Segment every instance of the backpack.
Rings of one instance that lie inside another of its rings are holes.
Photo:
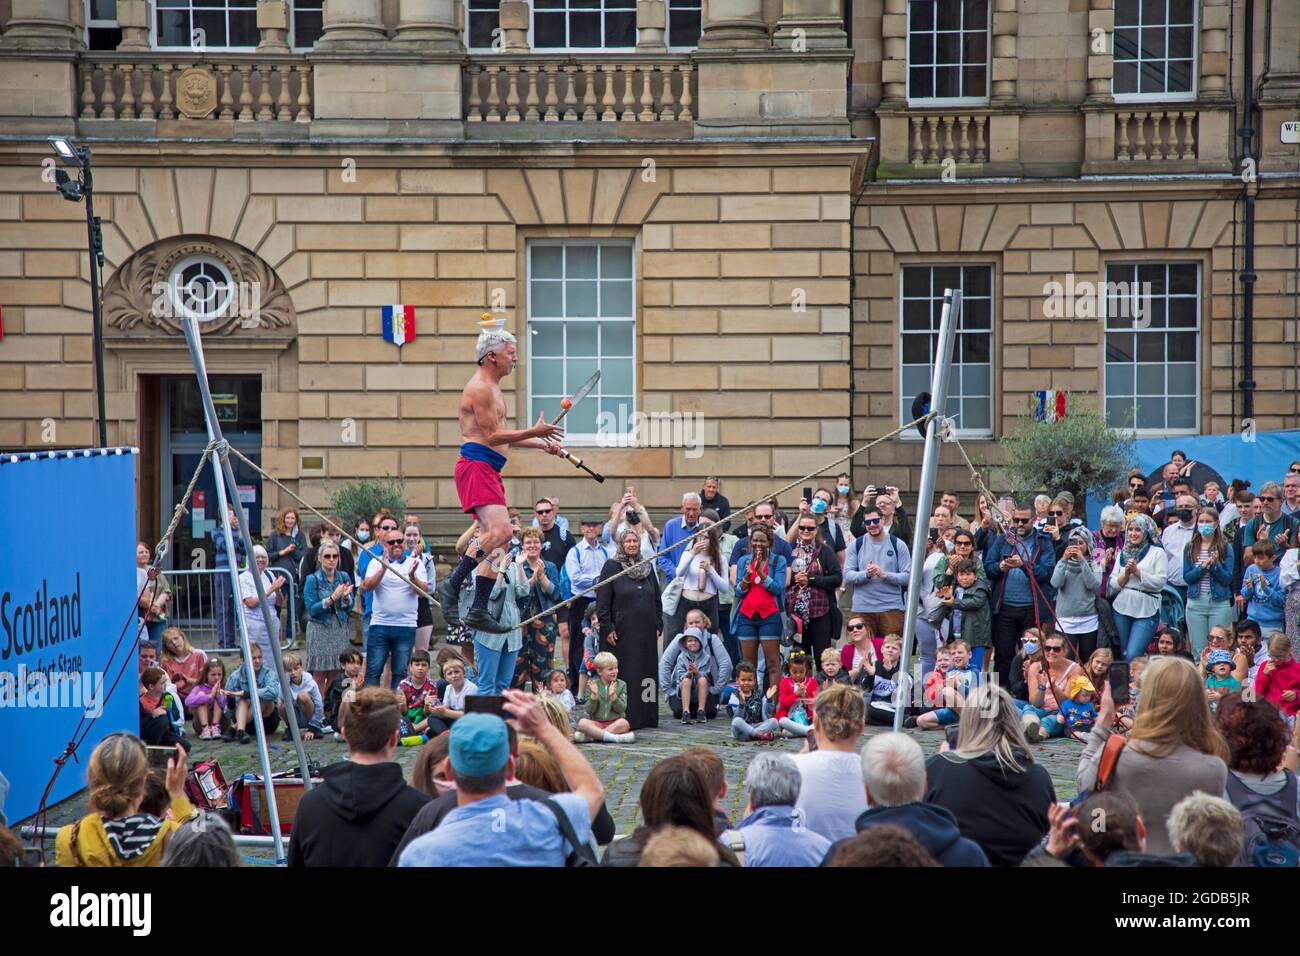
[[[564,866],[568,868],[573,867],[593,867],[599,865],[594,852],[589,844],[579,841],[571,823],[563,809],[554,801],[550,799],[540,801],[550,809],[556,818],[562,841],[572,847],[573,851],[566,856]]]
[[[1183,599],[1175,587],[1171,585],[1166,585],[1160,594],[1159,623],[1165,624],[1184,633],[1185,608]]]
[[[1285,770],[1286,782],[1281,790],[1271,795],[1261,795],[1250,789],[1229,771],[1226,784],[1227,797],[1241,813],[1244,827],[1244,839],[1241,853],[1236,861],[1239,866],[1300,868],[1300,821],[1297,817],[1297,776],[1289,770]]]

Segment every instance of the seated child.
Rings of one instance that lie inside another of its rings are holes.
[[[1210,672],[1205,681],[1205,685],[1211,711],[1216,711],[1218,701],[1224,696],[1241,690],[1241,682],[1233,676],[1234,663],[1232,655],[1229,651],[1221,649],[1210,650],[1206,660],[1206,665]]]
[[[221,658],[215,655],[207,661],[201,679],[190,691],[185,700],[186,707],[194,716],[195,725],[199,728],[199,740],[220,739],[221,731],[222,713],[226,706],[226,696],[223,689],[226,679],[226,667]]]
[[[812,730],[812,703],[819,689],[818,681],[810,675],[810,656],[802,650],[794,650],[783,667],[784,675],[779,683],[777,696],[778,704],[775,716],[780,729],[790,736],[806,737]]]
[[[880,659],[863,664],[865,675],[860,677],[860,682],[864,682],[866,699],[866,719],[868,723],[892,727],[896,710],[894,700],[898,684],[902,644],[901,636],[889,633],[882,641]]]
[[[843,668],[841,657],[841,652],[833,648],[826,648],[821,655],[821,676],[819,682],[823,687],[833,682],[852,685],[852,680],[848,671]]]
[[[1280,569],[1276,565],[1277,550],[1272,540],[1265,538],[1252,543],[1253,564],[1245,567],[1240,594],[1247,600],[1246,615],[1249,619],[1258,623],[1263,631],[1281,630],[1284,625],[1286,590],[1279,586]]]
[[[574,736],[575,742],[603,742],[630,743],[635,741],[635,736],[625,716],[627,704],[627,683],[618,678],[619,667],[617,658],[610,652],[601,652],[594,657],[593,662],[598,678],[589,685],[586,707],[586,716],[580,719]]]
[[[971,669],[976,672],[982,671],[986,649],[991,642],[991,594],[989,581],[979,577],[977,563],[970,559],[961,559],[953,565],[957,587],[945,590],[940,599],[950,610],[952,639],[964,641],[971,650]]]
[[[924,688],[924,704],[929,707],[938,707],[943,706],[943,690],[946,685],[947,677],[952,665],[952,654],[946,647],[942,646],[936,650],[935,670],[926,676]]]
[[[781,728],[777,719],[765,717],[763,697],[757,686],[757,669],[754,663],[743,661],[737,664],[735,686],[724,689],[722,702],[731,721],[732,732],[735,739],[742,741],[752,740],[771,741]]]
[[[246,729],[252,715],[252,701],[256,700],[263,718],[263,726],[266,734],[273,733],[279,726],[277,702],[280,698],[280,686],[274,667],[264,666],[262,647],[254,643],[250,649],[250,659],[253,669],[255,686],[251,688],[247,685],[245,661],[241,658],[239,665],[230,675],[226,683],[227,711],[230,723],[222,737],[227,743],[237,739],[242,744],[251,743],[251,738]]]
[[[552,695],[556,697],[565,708],[568,714],[571,729],[576,727],[576,702],[572,693],[568,688],[568,679],[566,671],[560,668],[554,668],[547,677],[547,686]]]
[[[1077,674],[1072,678],[1067,692],[1069,696],[1067,700],[1061,702],[1058,713],[1041,717],[1041,728],[1043,736],[1048,738],[1061,735],[1061,725],[1065,733],[1077,740],[1083,741],[1092,729],[1097,717],[1097,710],[1093,703],[1094,689],[1090,680],[1083,674]]]
[[[965,641],[955,640],[946,645],[952,665],[947,674],[942,691],[942,705],[939,709],[921,714],[915,718],[908,718],[903,725],[909,727],[913,726],[924,730],[936,729],[956,723],[960,718],[960,709],[965,698],[976,682],[977,673],[970,665],[970,651]]]
[[[699,627],[687,627],[682,634],[671,642],[665,650],[660,665],[660,684],[666,691],[674,717],[680,716],[683,724],[690,724],[693,720],[702,723],[706,720],[710,689],[720,677],[718,661],[705,646],[706,635]]]
[[[1282,632],[1275,632],[1269,637],[1267,645],[1268,659],[1260,668],[1256,676],[1255,691],[1261,697],[1275,704],[1292,723],[1300,707],[1300,663],[1292,658],[1290,640]]]
[[[448,728],[458,719],[464,715],[464,698],[478,692],[478,686],[466,678],[467,667],[464,659],[453,653],[447,657],[440,653],[439,658],[442,662],[442,671],[446,684],[440,696],[440,703],[436,703],[430,712],[431,716],[436,717]]]
[[[412,651],[408,664],[408,676],[399,682],[398,691],[403,697],[403,710],[399,725],[399,743],[403,746],[419,746],[448,729],[448,725],[432,713],[439,703],[435,685],[427,679],[430,668],[430,658],[427,650],[416,649]]]
[[[139,717],[140,737],[147,745],[172,747],[179,743],[188,753],[192,745],[175,731],[168,705],[167,674],[161,668],[149,667],[140,676]]]
[[[1116,723],[1125,732],[1131,730],[1134,723],[1142,674],[1149,660],[1146,656],[1140,656],[1129,662],[1129,698],[1128,702],[1117,707]]]
[[[332,732],[333,728],[324,725],[324,708],[321,692],[312,674],[305,669],[302,657],[297,652],[285,652],[282,660],[289,683],[289,691],[293,704],[297,724],[303,740],[311,740]],[[284,703],[282,699],[276,703],[280,714],[285,719],[286,727],[282,735],[282,740],[292,740],[292,734],[288,722]]]
[[[361,675],[362,655],[354,649],[348,649],[339,654],[339,662],[342,672],[330,682],[325,696],[324,717],[326,724],[338,729],[342,725],[342,713],[355,697],[356,691],[361,685],[363,679]],[[336,740],[341,738],[337,730],[334,735]]]

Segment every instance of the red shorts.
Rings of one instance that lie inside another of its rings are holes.
[[[454,473],[454,481],[464,513],[473,513],[477,507],[489,504],[507,505],[500,473],[487,462],[469,460],[461,456],[456,463]]]
[[[601,729],[606,730],[616,722],[615,720],[603,721],[594,720],[587,718],[592,723]]]

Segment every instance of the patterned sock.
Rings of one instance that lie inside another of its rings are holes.
[[[453,591],[458,593],[466,577],[477,564],[477,560],[463,553],[449,580],[450,586]]]
[[[475,589],[472,606],[472,609],[479,609],[486,610],[489,597],[492,590],[495,584],[495,579],[491,577],[479,576],[474,579]]]

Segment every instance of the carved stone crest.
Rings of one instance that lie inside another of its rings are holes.
[[[106,284],[103,299],[105,331],[111,337],[120,339],[182,336],[181,320],[194,315],[203,337],[249,335],[272,338],[296,335],[296,315],[289,293],[272,268],[258,256],[236,244],[214,238],[190,236],[164,240],[140,250],[119,267]]]
[[[208,70],[197,67],[191,67],[181,72],[176,81],[176,104],[179,111],[187,118],[198,119],[206,117],[217,108],[217,84],[215,76]]]

